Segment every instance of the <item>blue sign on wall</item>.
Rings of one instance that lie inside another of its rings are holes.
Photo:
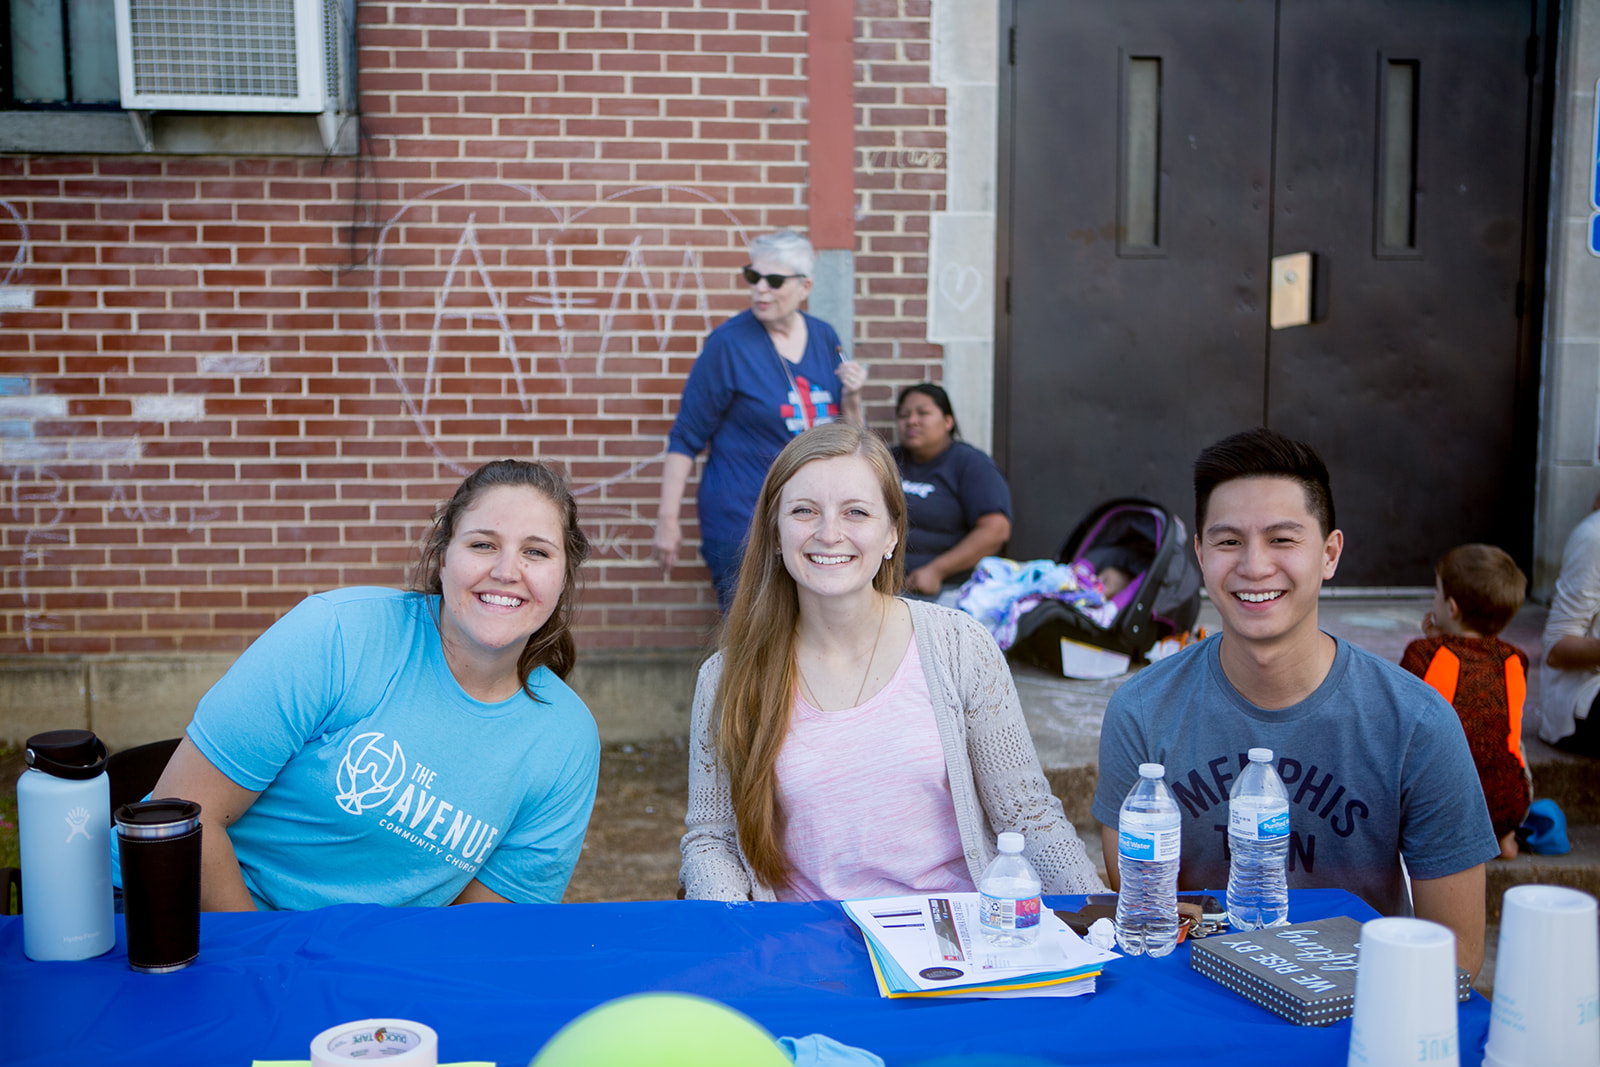
[[[1588,229],[1588,248],[1592,255],[1600,257],[1600,80],[1597,80],[1595,99],[1596,114],[1594,138],[1592,144],[1591,201],[1591,217]]]

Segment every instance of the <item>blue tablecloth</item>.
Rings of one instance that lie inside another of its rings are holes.
[[[423,1022],[439,1032],[441,1061],[488,1060],[521,1067],[562,1024],[598,1003],[627,993],[652,990],[691,991],[723,1000],[780,1035],[819,1033],[879,1053],[891,1067],[1226,1063],[1228,1067],[1346,1065],[1349,1022],[1321,1029],[1296,1027],[1191,970],[1187,944],[1164,959],[1127,958],[1109,963],[1093,995],[1069,999],[977,1000],[884,1000],[877,995],[863,942],[835,903],[722,905],[697,901],[535,906],[477,905],[422,910],[349,905],[302,913],[204,915],[199,961],[177,974],[143,975],[129,971],[120,929],[116,948],[96,960],[41,964],[24,958],[20,918],[0,918],[0,1061],[13,1065],[241,1065],[256,1059],[305,1059],[313,1036],[334,1024],[369,1017],[401,1017]],[[1345,913],[1365,920],[1375,913],[1341,890],[1294,891],[1290,911],[1295,922]],[[1480,1065],[1489,1004],[1476,995],[1460,1009],[1461,1063]],[[1055,907],[1079,907],[1082,898],[1051,898]]]

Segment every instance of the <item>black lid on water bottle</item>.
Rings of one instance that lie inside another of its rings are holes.
[[[67,729],[44,732],[34,735],[26,741],[25,758],[28,767],[58,778],[84,780],[95,778],[103,772],[108,752],[105,744],[92,732],[87,730]]]

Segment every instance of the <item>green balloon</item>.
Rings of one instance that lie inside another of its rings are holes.
[[[643,993],[620,998],[591,1009],[558,1031],[531,1062],[530,1067],[731,1067],[793,1067],[793,1062],[762,1027],[742,1014],[718,1002],[698,996],[675,993]]]

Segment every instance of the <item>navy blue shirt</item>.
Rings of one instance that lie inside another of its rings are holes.
[[[900,471],[908,509],[908,541],[905,564],[908,572],[917,569],[956,545],[973,529],[981,516],[997,512],[1011,518],[1012,508],[1008,484],[989,456],[959,439],[928,463],[916,463],[900,445],[892,449]],[[945,585],[966,580],[971,570],[945,578]]]
[[[764,478],[773,460],[789,441],[807,428],[839,418],[841,387],[835,371],[843,352],[836,332],[824,321],[805,314],[807,345],[800,363],[790,364],[779,355],[766,329],[748,309],[712,331],[685,384],[676,421],[670,434],[668,450],[693,457],[709,447],[710,454],[698,490],[698,518],[702,539],[738,543],[745,538]]]

